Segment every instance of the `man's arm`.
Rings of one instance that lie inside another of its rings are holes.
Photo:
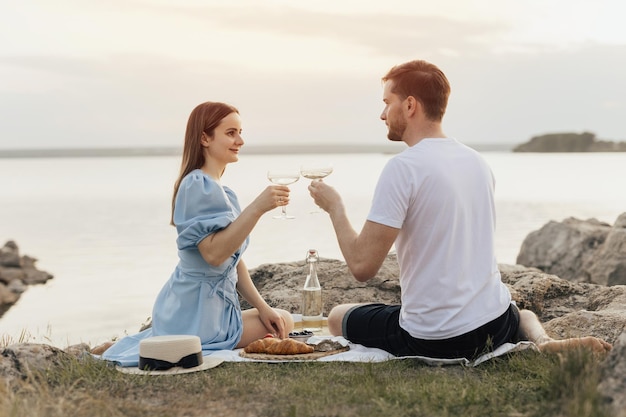
[[[360,234],[355,231],[348,218],[340,196],[335,189],[320,181],[313,181],[309,187],[310,194],[321,208],[329,213],[343,256],[351,272],[356,279],[361,282],[367,281],[376,275],[390,250],[399,232],[398,229],[370,221],[366,221]]]

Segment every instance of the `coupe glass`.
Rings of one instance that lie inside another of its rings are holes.
[[[288,185],[294,183],[299,180],[300,176],[300,172],[296,170],[269,170],[267,174],[268,179],[273,183],[280,185]],[[296,217],[287,215],[286,204],[281,207],[281,214],[273,217],[273,218],[278,219],[293,219]]]
[[[333,167],[331,163],[325,162],[315,162],[301,165],[300,173],[304,178],[310,179],[314,181],[324,178],[333,172]],[[320,213],[319,207],[317,207],[309,213],[313,213]]]

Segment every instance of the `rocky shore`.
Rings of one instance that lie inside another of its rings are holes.
[[[37,259],[26,255],[20,256],[18,245],[13,241],[8,241],[0,250],[0,318],[13,305],[18,301],[21,295],[29,285],[43,284],[54,277],[47,272],[37,269],[35,265]]]
[[[626,212],[611,225],[593,219],[581,220],[572,218],[559,222],[551,222],[527,236],[517,259],[518,265],[499,264],[503,281],[509,288],[518,307],[532,310],[539,316],[549,334],[556,338],[595,336],[606,340],[615,346],[602,365],[602,380],[598,388],[619,417],[626,417]],[[400,303],[399,271],[395,255],[390,253],[376,277],[366,283],[359,283],[353,278],[344,262],[331,259],[320,259],[318,272],[323,291],[325,314],[335,305],[348,302],[369,302],[373,300],[389,303]],[[305,262],[294,262],[262,265],[250,271],[254,283],[270,305],[280,307],[295,313],[300,311],[300,292],[306,273]],[[14,378],[23,378],[28,369],[43,369],[64,355],[82,356],[92,348],[84,344],[69,347],[63,350],[48,345],[30,344],[16,344],[0,349],[0,378],[9,381]]]

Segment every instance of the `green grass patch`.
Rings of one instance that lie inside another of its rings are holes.
[[[151,376],[122,374],[101,361],[71,359],[45,372],[36,373],[24,380],[0,386],[0,416],[99,417],[108,416],[257,416],[262,417],[349,416],[529,416],[608,417],[596,389],[598,382],[598,361],[590,355],[576,353],[563,357],[526,351],[484,363],[475,368],[459,366],[431,367],[410,359],[375,363],[309,362],[305,363],[225,363],[207,371],[181,375]]]

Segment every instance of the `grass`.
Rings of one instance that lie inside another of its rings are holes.
[[[596,390],[599,378],[597,358],[582,352],[574,352],[565,357],[525,351],[503,358],[498,358],[473,368],[459,366],[431,367],[412,360],[402,360],[379,363],[343,363],[321,362],[271,364],[261,363],[225,363],[207,371],[181,375],[151,376],[123,374],[102,362],[88,358],[82,360],[71,358],[45,372],[34,373],[24,380],[0,386],[0,416],[94,417],[105,416],[190,416],[326,417],[377,416],[525,416],[609,417]]]

